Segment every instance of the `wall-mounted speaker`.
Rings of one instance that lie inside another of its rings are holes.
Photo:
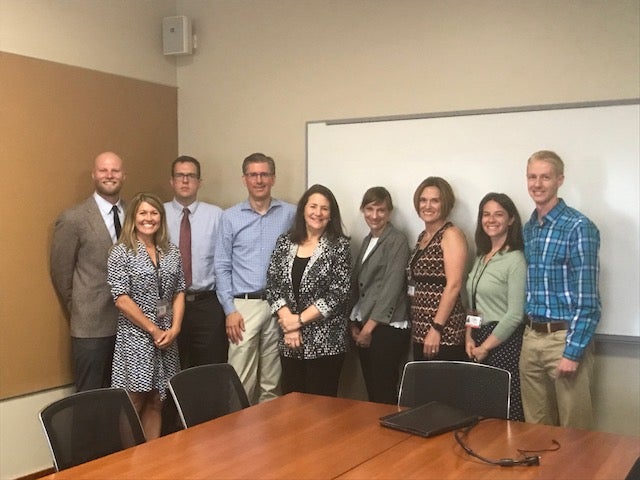
[[[185,16],[174,16],[172,17],[164,17],[162,21],[162,28],[163,50],[164,55],[181,55],[192,54],[193,50],[193,43],[192,26],[190,20]]]

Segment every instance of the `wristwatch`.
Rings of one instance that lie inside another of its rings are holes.
[[[439,324],[434,321],[433,323],[432,321],[432,328],[433,328],[438,332],[441,334],[442,334],[444,329],[444,325]]]
[[[301,314],[298,314],[298,322],[300,326],[304,326],[304,324]]]

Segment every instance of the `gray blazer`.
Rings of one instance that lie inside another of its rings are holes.
[[[71,337],[88,338],[115,336],[118,313],[113,301],[107,281],[107,259],[112,243],[111,237],[102,217],[94,198],[90,197],[83,202],[63,212],[55,223],[50,260],[50,273],[54,287],[70,316],[70,325]]]
[[[352,293],[352,305],[360,300],[360,309],[363,321],[370,319],[386,324],[393,322],[408,320],[408,303],[406,293],[406,269],[410,253],[407,239],[403,233],[397,230],[390,222],[384,230],[373,250],[363,264],[362,259],[371,238],[370,234],[365,237],[356,260],[353,270]]]

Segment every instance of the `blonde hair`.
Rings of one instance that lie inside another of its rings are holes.
[[[552,165],[554,170],[557,175],[564,175],[564,163],[560,156],[554,152],[549,150],[542,150],[534,153],[530,156],[527,162],[528,166],[532,162],[537,160],[541,161],[545,161]]]
[[[136,253],[138,248],[137,245],[138,241],[135,224],[136,214],[141,204],[145,202],[152,206],[160,213],[161,219],[159,228],[154,235],[154,243],[161,252],[167,252],[169,243],[167,230],[165,209],[162,202],[159,197],[151,193],[140,192],[136,194],[127,206],[125,219],[119,239],[119,242],[124,244],[130,250]]]

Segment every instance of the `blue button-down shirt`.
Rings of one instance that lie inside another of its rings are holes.
[[[576,210],[567,206],[561,198],[557,205],[539,221],[536,210],[524,227],[525,254],[527,262],[526,313],[532,317],[541,321],[562,320],[570,323],[563,357],[577,361],[581,359],[585,349],[594,335],[601,313],[598,283],[599,270],[598,255],[600,240],[598,229],[588,218]]]
[[[234,295],[260,291],[265,289],[267,268],[278,236],[290,228],[295,216],[296,206],[272,198],[268,211],[263,214],[256,212],[246,200],[224,211],[217,237],[214,263],[217,282],[217,296],[227,316],[236,310],[233,301]]]
[[[196,201],[187,207],[190,212],[192,263],[192,283],[188,290],[193,291],[209,291],[216,289],[216,283],[214,267],[215,240],[219,223],[222,213],[222,209],[212,204]],[[170,241],[179,246],[180,232],[180,227],[183,216],[183,206],[175,200],[164,204],[165,208]]]

